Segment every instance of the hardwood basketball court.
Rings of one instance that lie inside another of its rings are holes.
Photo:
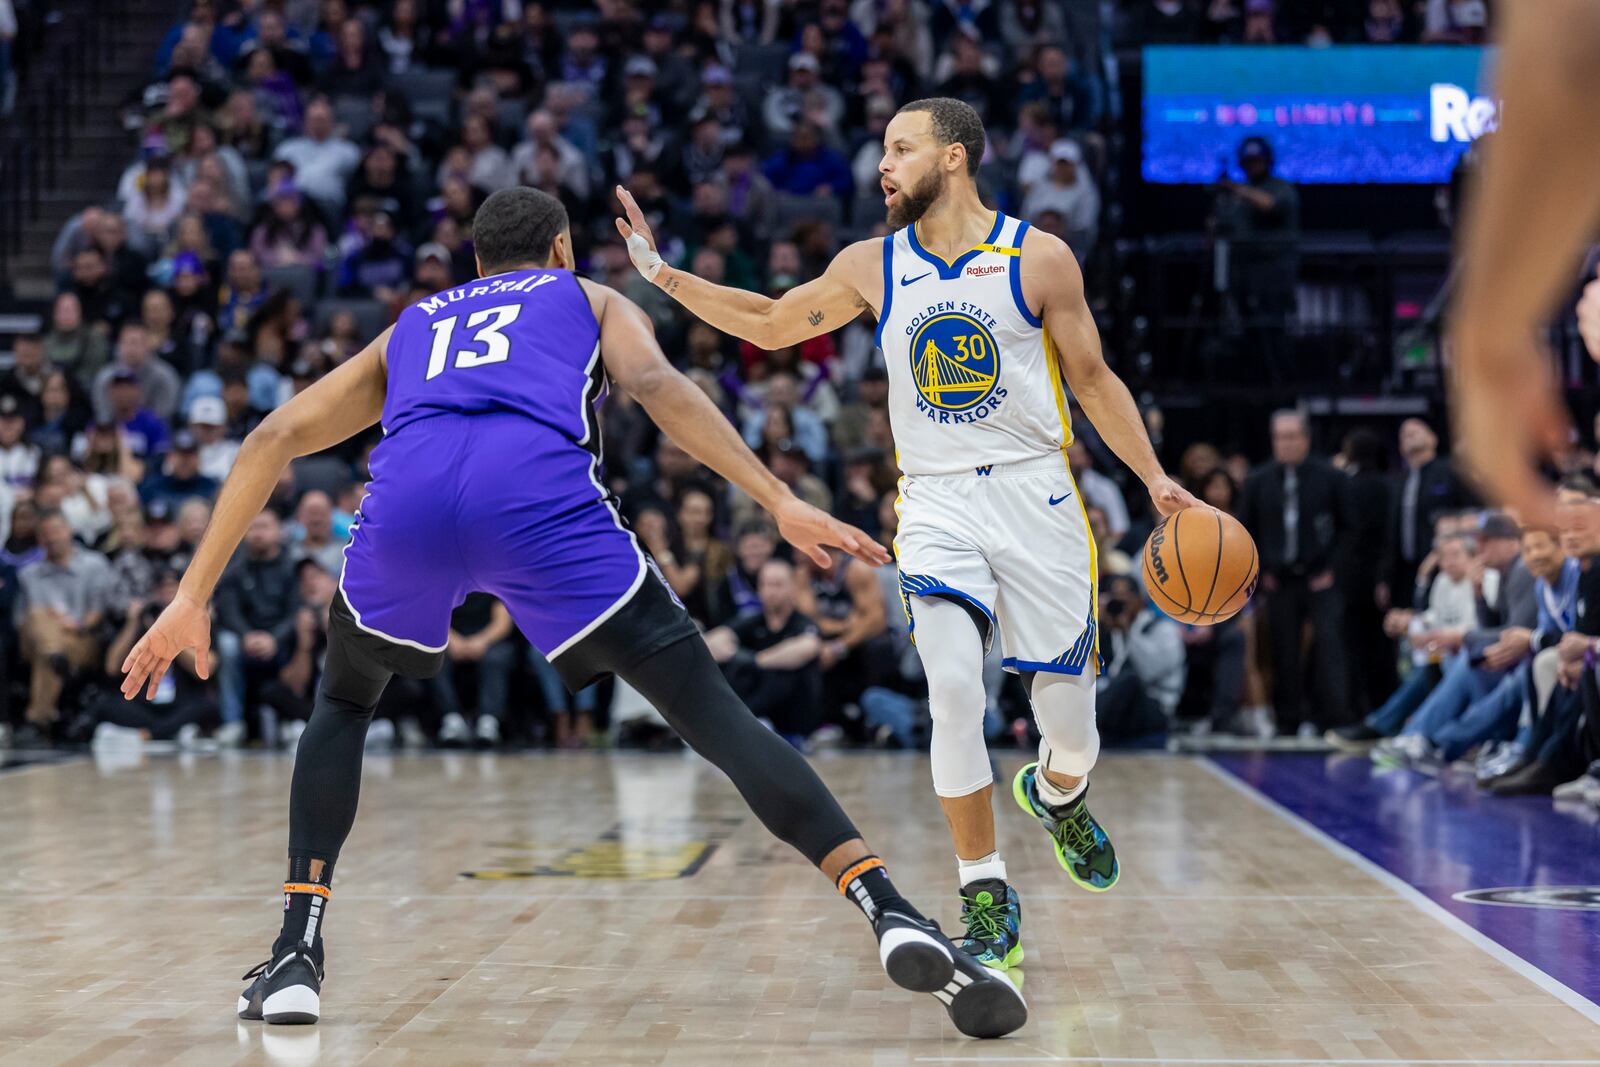
[[[1125,873],[1114,892],[1079,892],[1056,866],[1045,837],[1004,798],[998,809],[1002,847],[1023,901],[1029,1024],[1011,1039],[981,1044],[958,1036],[935,1001],[890,986],[859,915],[798,857],[768,837],[719,774],[690,755],[368,755],[360,818],[340,864],[327,930],[329,967],[320,1026],[271,1028],[233,1018],[240,975],[265,956],[278,924],[290,759],[281,755],[148,756],[14,768],[0,776],[0,1066],[284,1064],[868,1064],[988,1062],[1110,1064],[1600,1064],[1600,910],[1582,905],[1522,908],[1451,902],[1458,890],[1600,881],[1596,826],[1518,801],[1479,806],[1457,786],[1317,756],[1195,758],[1110,754],[1095,773],[1095,809],[1115,836]],[[951,928],[957,912],[950,848],[922,756],[853,754],[815,762],[913,900]],[[1008,776],[1022,760],[1008,752],[999,767]]]

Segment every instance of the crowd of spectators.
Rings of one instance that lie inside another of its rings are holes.
[[[409,302],[472,276],[472,215],[486,193],[518,182],[546,189],[567,203],[583,269],[640,302],[670,352],[795,493],[893,543],[897,472],[871,313],[828,336],[769,353],[695,323],[633,271],[611,224],[616,183],[632,190],[670,258],[715,281],[776,294],[818,274],[846,239],[884,232],[876,181],[879,133],[900,104],[930,93],[961,97],[982,113],[990,135],[979,180],[986,197],[1094,255],[1106,197],[1106,136],[1116,118],[1114,50],[1126,42],[1477,40],[1486,17],[1481,0],[1275,5],[1269,0],[1012,3],[853,0],[578,4],[199,0],[163,41],[150,82],[127,107],[138,141],[115,189],[71,219],[52,250],[59,291],[42,332],[20,338],[0,387],[0,722],[19,739],[156,738],[227,744],[291,741],[307,712],[343,550],[356,515],[373,434],[293,465],[217,589],[213,680],[184,661],[154,698],[121,704],[109,681],[139,630],[170,597],[243,437],[273,408],[356,352]],[[1425,422],[1407,421],[1394,448],[1372,431],[1351,432],[1331,460],[1317,456],[1308,419],[1296,411],[1273,418],[1269,463],[1161,437],[1159,409],[1145,413],[1168,463],[1203,500],[1240,516],[1262,549],[1262,591],[1248,612],[1218,627],[1182,627],[1153,609],[1139,585],[1135,558],[1153,523],[1148,501],[1078,412],[1071,457],[1101,554],[1101,730],[1114,743],[1180,732],[1378,741],[1385,759],[1453,758],[1465,750],[1445,725],[1490,721],[1476,699],[1501,694],[1488,740],[1581,756],[1580,703],[1508,715],[1507,687],[1451,663],[1492,647],[1496,671],[1540,679],[1539,649],[1563,656],[1552,686],[1572,680],[1570,645],[1517,636],[1562,615],[1542,600],[1536,627],[1502,589],[1564,590],[1580,542],[1482,514]],[[925,689],[893,570],[792,558],[757,508],[660,436],[626,395],[613,394],[604,415],[607,475],[625,513],[745,700],[795,743],[925,744]],[[629,696],[607,685],[571,696],[493,598],[473,595],[454,616],[445,671],[429,685],[394,684],[373,728],[373,742],[590,745]],[[988,735],[1030,740],[1026,698],[994,662],[988,671]]]

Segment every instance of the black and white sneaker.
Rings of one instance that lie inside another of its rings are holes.
[[[916,920],[897,912],[884,911],[874,921],[884,970],[897,985],[912,991],[930,993],[944,1005],[954,1025],[962,1034],[977,1038],[998,1038],[1019,1029],[1027,1020],[1026,1003],[1012,982],[953,945],[934,922]]]
[[[237,1016],[245,1020],[263,1020],[269,1024],[315,1024],[320,1016],[320,986],[324,973],[316,954],[305,944],[297,944],[283,950],[274,958],[263,962],[242,977],[253,982],[238,999]]]

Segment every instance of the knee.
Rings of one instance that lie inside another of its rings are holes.
[[[987,701],[981,673],[981,665],[965,665],[958,660],[942,659],[924,663],[927,678],[930,715],[935,722],[968,719],[979,723]]]

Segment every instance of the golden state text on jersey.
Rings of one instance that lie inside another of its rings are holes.
[[[996,213],[988,239],[951,261],[931,253],[919,242],[914,225],[883,238],[884,295],[877,338],[890,378],[889,413],[902,468],[908,474],[952,473],[982,465],[1018,462],[1061,450],[1071,439],[1059,366],[1042,320],[1030,310],[1023,296],[1020,270],[1027,223]]]

